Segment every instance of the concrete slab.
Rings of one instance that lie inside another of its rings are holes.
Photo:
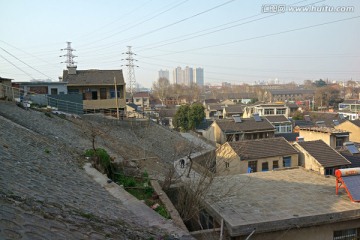
[[[228,230],[231,236],[237,236],[251,233],[256,228],[256,233],[263,232],[282,230],[294,225],[299,227],[312,226],[329,222],[343,221],[358,218],[360,218],[360,204],[351,202],[344,191],[339,196],[335,195],[335,177],[325,177],[298,167],[298,169],[294,169],[227,176],[217,177],[212,185],[210,190],[207,195],[206,202],[209,212],[217,218],[225,220]]]

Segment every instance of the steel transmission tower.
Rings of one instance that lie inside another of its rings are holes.
[[[67,43],[67,47],[63,49],[61,49],[61,51],[65,51],[66,49],[67,53],[64,55],[60,55],[60,57],[66,57],[66,60],[63,62],[60,63],[67,63],[67,67],[76,67],[75,63],[74,58],[78,56],[73,55],[72,51],[77,51],[71,47],[71,42],[65,42]]]
[[[137,54],[132,52],[131,47],[132,46],[127,46],[128,50],[126,51],[128,52],[122,53],[127,55],[128,56],[124,59],[121,60],[125,60],[128,62],[124,65],[121,66],[126,66],[128,70],[128,77],[127,82],[128,86],[128,90],[132,96],[136,88],[136,83],[134,67],[139,67],[133,63],[136,61],[138,61],[132,57]]]

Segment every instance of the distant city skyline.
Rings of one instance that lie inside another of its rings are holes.
[[[183,68],[179,66],[174,69],[173,70],[173,76],[172,80],[169,79],[170,82],[174,84],[178,84],[183,85],[190,86],[194,83],[200,86],[204,86],[204,69],[199,67],[195,68],[187,66],[183,69],[181,69]]]

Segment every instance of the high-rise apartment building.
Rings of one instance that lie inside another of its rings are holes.
[[[170,80],[169,75],[169,71],[167,70],[162,70],[162,68],[159,72],[159,78],[165,78],[169,80]]]
[[[184,85],[191,86],[193,82],[193,68],[186,66],[184,70],[183,69],[184,75],[183,73],[184,79]]]
[[[202,68],[197,68],[193,69],[193,78],[195,83],[200,86],[204,86],[204,69]]]

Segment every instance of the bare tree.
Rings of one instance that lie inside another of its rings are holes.
[[[170,89],[170,83],[168,79],[166,78],[159,78],[158,81],[154,82],[152,87],[154,95],[160,100],[163,106],[167,96]]]

